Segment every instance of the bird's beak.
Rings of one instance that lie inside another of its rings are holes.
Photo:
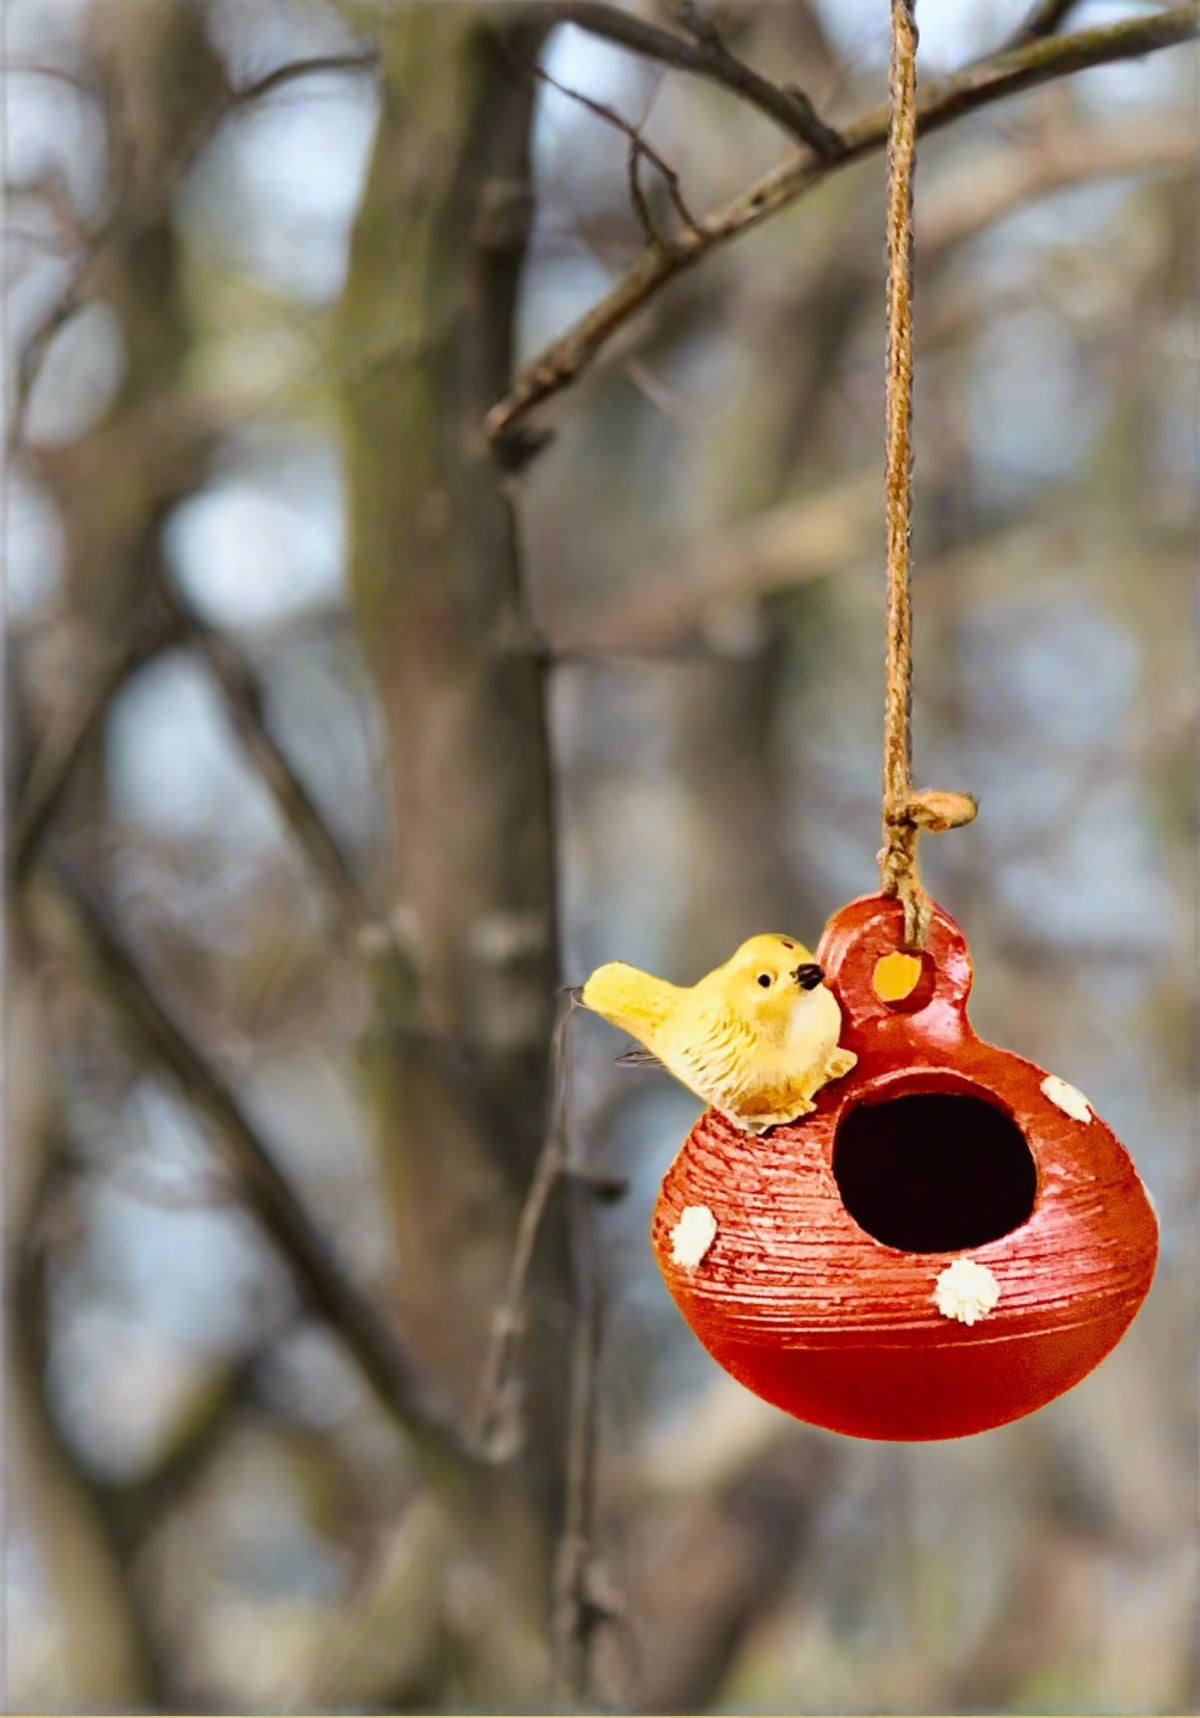
[[[812,991],[823,981],[824,973],[820,965],[813,963],[799,965],[794,971],[793,975],[800,988],[806,991]]]

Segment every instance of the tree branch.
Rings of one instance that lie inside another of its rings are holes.
[[[244,1354],[232,1360],[200,1395],[183,1422],[150,1467],[129,1481],[95,1481],[98,1500],[132,1557],[151,1532],[167,1517],[215,1459],[239,1407],[251,1398],[255,1376],[277,1332],[271,1332]]]
[[[517,1402],[517,1389],[512,1375],[514,1358],[525,1323],[525,1301],[535,1249],[551,1198],[565,1170],[564,1144],[558,1130],[552,1126],[547,1133],[521,1213],[502,1300],[494,1315],[479,1393],[476,1430],[486,1447],[499,1451],[524,1440]]]
[[[477,1437],[495,1452],[523,1435],[517,1417],[512,1369],[518,1341],[524,1330],[524,1310],[533,1260],[550,1201],[560,1181],[567,1180],[569,1200],[577,1193],[602,1202],[623,1198],[628,1186],[624,1179],[587,1173],[573,1160],[569,1110],[570,1096],[569,1034],[577,993],[569,990],[560,993],[550,1056],[551,1079],[555,1095],[552,1112],[520,1215],[503,1296],[494,1316],[480,1385],[476,1421]]]
[[[91,748],[111,706],[131,676],[154,657],[180,640],[178,623],[155,605],[149,612],[142,608],[131,618],[126,635],[76,703],[47,732],[34,757],[29,776],[15,811],[10,852],[11,875],[18,885],[26,879],[38,854],[40,845],[68,789],[78,767]]]
[[[53,727],[38,750],[16,812],[12,842],[11,874],[18,885],[28,877],[50,824],[117,696],[134,673],[162,652],[178,644],[192,644],[219,684],[233,725],[252,766],[257,770],[304,854],[329,891],[341,919],[365,952],[386,951],[407,970],[412,960],[389,916],[375,905],[309,791],[267,724],[261,683],[238,644],[204,622],[156,564],[151,573],[151,602],[135,611],[124,639],[78,700]]]
[[[80,1698],[113,1708],[166,1709],[181,1702],[182,1694],[172,1674],[173,1666],[136,1582],[132,1547],[107,1506],[108,1497],[64,1430],[50,1397],[52,1239],[56,1209],[70,1187],[69,1143],[54,1125],[6,1271],[5,1291],[10,1303],[11,1396],[6,1417],[18,1428],[27,1415],[31,1463],[47,1466],[53,1491],[32,1472],[23,1477],[32,1495],[50,1575],[65,1606],[67,1629],[66,1659],[76,1679]]]
[[[1004,43],[1003,52],[1012,51],[1055,34],[1078,4],[1080,0],[1037,0],[1022,23]]]
[[[926,196],[916,221],[918,250],[926,261],[961,245],[1017,209],[1061,191],[1101,179],[1114,180],[1146,174],[1186,170],[1196,162],[1196,126],[1163,119],[1131,127],[1116,123],[1083,126],[1044,135],[1028,148],[1006,149],[993,158],[956,167]]]
[[[611,107],[561,82],[540,66],[535,65],[532,69],[537,79],[584,108],[626,136],[630,142],[629,167],[631,200],[648,244],[655,245],[663,242],[651,219],[640,189],[637,169],[639,161],[644,158],[656,169],[663,181],[676,212],[685,228],[695,228],[697,224],[683,198],[678,174],[645,140],[639,129]]]
[[[569,386],[587,369],[610,339],[675,277],[698,263],[705,255],[762,224],[842,166],[880,150],[887,138],[887,106],[866,114],[842,132],[843,152],[833,159],[800,158],[777,167],[720,210],[665,245],[646,249],[623,279],[564,334],[521,369],[510,392],[487,414],[486,429],[494,443],[503,443],[536,407]],[[974,111],[1017,93],[1091,67],[1140,56],[1192,39],[1200,32],[1200,16],[1195,5],[1183,5],[1170,11],[1032,44],[968,68],[927,93],[918,110],[918,133],[929,134]]]
[[[151,986],[100,899],[68,867],[56,862],[52,868],[57,886],[72,910],[103,980],[104,993],[134,1037],[144,1042],[170,1071],[196,1108],[207,1116],[236,1173],[248,1206],[286,1261],[311,1307],[339,1336],[389,1414],[425,1448],[473,1467],[481,1458],[441,1404],[432,1400],[406,1348],[369,1300],[348,1277],[230,1087],[183,1031]]]
[[[310,864],[326,886],[342,920],[362,949],[386,949],[407,970],[412,960],[390,919],[370,898],[353,865],[266,719],[262,684],[238,643],[206,623],[185,598],[163,580],[158,594],[175,621],[181,639],[193,645],[220,686],[233,725],[251,764],[258,772]]]
[[[373,51],[365,50],[360,52],[316,56],[283,64],[251,83],[235,91],[230,100],[230,108],[240,108],[257,101],[283,87],[304,77],[327,74],[353,74],[379,71],[379,55]]]
[[[841,136],[819,118],[809,98],[797,87],[776,85],[738,59],[714,33],[699,40],[687,40],[600,0],[538,0],[534,14],[555,24],[570,24],[659,63],[702,77],[735,93],[779,124],[794,138],[806,144],[820,159],[837,160],[844,146]]]
[[[620,1614],[613,1598],[604,1597],[595,1558],[599,1421],[599,1372],[604,1313],[593,1221],[594,1194],[582,1173],[582,1165],[571,1162],[574,1152],[568,1136],[567,1161],[578,1172],[568,1181],[568,1214],[572,1271],[571,1364],[564,1513],[555,1566],[552,1629],[552,1656],[557,1694],[584,1712],[593,1706],[592,1669],[593,1650],[598,1627]]]
[[[786,501],[718,530],[709,529],[686,539],[681,549],[622,599],[569,615],[552,630],[551,643],[556,656],[572,652],[595,656],[671,652],[712,635],[707,619],[738,603],[750,602],[825,577],[873,550],[877,530],[871,504],[878,491],[878,473],[873,469],[824,492]]]

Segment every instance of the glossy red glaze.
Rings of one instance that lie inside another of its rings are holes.
[[[831,919],[817,954],[845,1015],[841,1043],[860,1057],[852,1074],[824,1088],[810,1117],[760,1136],[746,1135],[713,1110],[700,1119],[665,1178],[653,1225],[653,1244],[670,1291],[703,1345],[743,1385],[801,1420],[856,1437],[898,1440],[946,1439],[984,1431],[1031,1413],[1075,1385],[1112,1350],[1136,1314],[1151,1285],[1157,1257],[1159,1225],[1127,1152],[1101,1119],[1074,1120],[1041,1092],[1044,1069],[977,1039],[966,1014],[973,972],[963,932],[937,907],[927,944],[930,969],[908,1002],[889,1005],[877,998],[872,981],[876,961],[901,945],[902,921],[898,902],[876,895],[853,902]],[[1032,1155],[1038,1181],[1031,1215],[1013,1231],[983,1245],[941,1253],[902,1251],[873,1239],[849,1216],[833,1175],[833,1152],[839,1125],[854,1109],[916,1093],[980,1098],[1017,1123]],[[940,1271],[962,1256],[989,1267],[1001,1289],[997,1307],[970,1327],[940,1313],[933,1296]],[[672,1263],[672,1233],[685,1207],[706,1206],[717,1220],[716,1238],[697,1268]]]

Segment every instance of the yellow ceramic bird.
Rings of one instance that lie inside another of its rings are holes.
[[[857,1056],[837,1046],[842,1024],[839,1002],[823,984],[823,972],[804,945],[781,935],[765,934],[748,939],[727,962],[689,988],[676,986],[619,961],[599,967],[582,987],[582,1003],[634,1037],[682,1083],[746,1131],[757,1133],[812,1112],[817,1090],[853,1069]]]

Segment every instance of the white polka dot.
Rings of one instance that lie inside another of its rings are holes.
[[[1091,1107],[1084,1095],[1076,1088],[1056,1075],[1049,1075],[1041,1082],[1041,1090],[1048,1100],[1073,1119],[1083,1123],[1090,1123],[1093,1113]]]
[[[1000,1286],[990,1269],[966,1258],[959,1258],[941,1272],[937,1280],[933,1296],[940,1314],[972,1326],[993,1311],[1000,1298]]]
[[[705,1206],[690,1206],[684,1210],[672,1233],[672,1262],[687,1269],[694,1269],[701,1263],[716,1237],[717,1223],[712,1211]]]

